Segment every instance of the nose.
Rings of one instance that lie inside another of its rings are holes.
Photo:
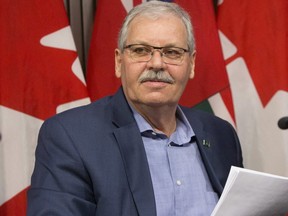
[[[147,62],[147,66],[150,68],[154,68],[161,69],[166,65],[163,60],[162,56],[162,52],[161,54],[160,50],[154,50],[154,52],[150,55],[152,55],[150,61]]]

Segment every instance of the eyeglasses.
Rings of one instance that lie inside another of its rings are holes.
[[[155,50],[159,51],[160,52],[164,62],[168,64],[179,65],[182,63],[184,56],[185,53],[190,51],[188,50],[183,48],[175,47],[156,47],[148,45],[138,44],[132,44],[125,46],[124,49],[129,49],[129,52],[131,59],[137,62],[146,62],[150,61],[152,57]]]

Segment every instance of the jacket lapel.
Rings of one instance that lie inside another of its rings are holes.
[[[210,148],[213,143],[209,143],[214,140],[209,139],[210,136],[209,135],[204,133],[202,134],[198,132],[196,136],[196,140],[198,147],[199,150],[202,157],[203,162],[212,185],[215,191],[216,192],[217,192],[220,197],[221,193],[222,195],[223,187],[220,182],[216,175],[214,168],[213,168],[211,159],[214,155],[215,153],[215,151],[213,155],[213,150],[211,149]]]
[[[130,189],[136,205],[139,215],[148,216],[156,216],[156,207],[152,183],[147,159],[141,135],[136,122],[133,117],[132,112],[127,102],[121,89],[114,97],[113,106],[113,122],[118,127],[114,130],[114,134],[120,149],[126,172],[127,177],[129,184]]]

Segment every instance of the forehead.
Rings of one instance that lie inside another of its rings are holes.
[[[187,32],[184,24],[180,18],[170,14],[171,15],[162,15],[157,17],[139,16],[134,18],[131,22],[128,28],[127,37],[127,43],[146,43],[151,45],[160,46],[169,44],[174,45],[182,46],[187,45]]]

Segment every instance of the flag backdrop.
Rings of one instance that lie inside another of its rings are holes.
[[[77,55],[65,10],[63,1],[56,1],[18,0],[12,4],[10,0],[2,0],[0,11],[0,25],[1,29],[0,40],[0,160],[0,216],[26,216],[26,194],[34,164],[34,154],[39,127],[45,119],[68,108],[89,102],[88,95],[83,75]]]
[[[218,22],[225,60],[230,84],[230,88],[209,99],[216,114],[231,121],[234,121],[242,146],[245,167],[257,170],[280,175],[288,176],[288,130],[282,130],[278,128],[277,123],[280,118],[288,115],[288,0],[282,0],[273,1],[267,0],[243,0],[239,1],[229,0],[223,0],[219,6],[218,11]]]
[[[189,82],[186,90],[181,100],[181,104],[191,106],[196,104],[224,88],[228,86],[228,80],[225,68],[215,20],[212,2],[211,0],[180,0],[175,1],[187,10],[192,18],[195,32],[197,51],[196,59],[195,78]],[[98,0],[93,34],[88,61],[87,74],[87,86],[92,100],[114,93],[120,85],[120,81],[115,77],[114,60],[114,51],[117,46],[117,37],[123,20],[127,13],[136,5],[142,2],[141,0],[121,0],[112,1],[106,0]]]

